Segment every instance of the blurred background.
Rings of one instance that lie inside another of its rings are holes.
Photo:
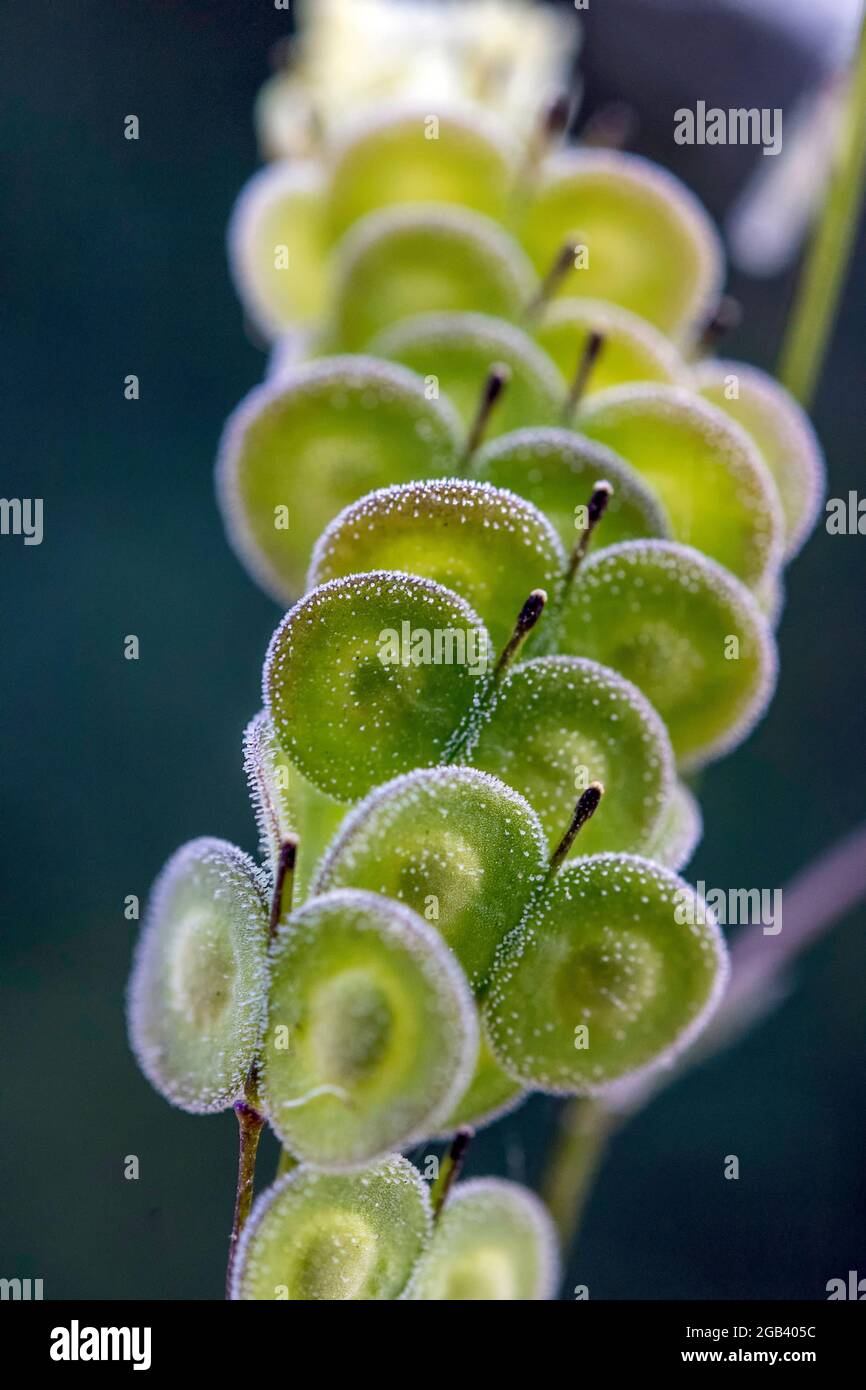
[[[259,162],[250,112],[273,46],[292,24],[269,0],[75,0],[36,7],[12,0],[0,20],[5,204],[2,495],[45,498],[44,544],[0,538],[2,691],[2,1152],[0,1162],[0,1276],[44,1278],[46,1298],[220,1298],[234,1189],[236,1126],[232,1114],[199,1118],[172,1111],[141,1077],[127,1047],[122,998],[137,926],[123,917],[126,895],[145,897],[159,866],[182,840],[210,833],[256,849],[241,762],[241,729],[258,707],[260,662],[279,613],[243,573],[224,540],[212,489],[213,456],[224,417],[263,372],[264,357],[246,337],[226,268],[223,229],[237,191]],[[794,992],[760,1030],[671,1089],[616,1139],[591,1200],[564,1287],[588,1284],[591,1298],[823,1298],[828,1279],[866,1270],[866,910],[848,917],[801,962]],[[704,777],[705,838],[688,873],[712,886],[777,886],[866,815],[863,767],[866,736],[866,539],[819,530],[791,572],[781,632],[782,682],[768,718],[746,745]],[[583,119],[609,100],[629,100],[641,118],[632,146],[682,174],[722,223],[764,160],[757,148],[684,149],[673,144],[673,109],[685,105],[784,107],[786,120],[827,85],[855,30],[858,4],[724,0],[592,0],[582,20]],[[814,417],[828,457],[831,497],[866,488],[866,230],[863,226]],[[541,1097],[477,1138],[467,1170],[537,1182],[557,1107]],[[793,290],[795,265],[764,279],[730,276],[746,315],[725,352],[772,369]],[[140,116],[139,142],[122,138],[126,114]],[[140,376],[141,400],[124,400],[126,374]],[[723,1180],[727,1154],[739,1155],[740,1181]],[[126,635],[139,636],[140,660],[123,660]],[[276,1147],[266,1142],[259,1176],[269,1179]],[[124,1180],[124,1160],[138,1155],[140,1180]]]

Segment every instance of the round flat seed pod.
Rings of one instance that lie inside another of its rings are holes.
[[[530,591],[537,588],[554,593],[567,563],[564,550],[550,524],[537,508],[511,491],[458,478],[408,484],[375,491],[340,513],[321,536],[315,548],[307,578],[308,589],[337,577],[374,570],[397,570],[431,579],[453,590],[467,600],[484,621],[496,650],[501,650],[511,636],[517,616]]]
[[[775,682],[777,659],[773,636],[751,593],[724,569],[696,551],[667,541],[632,541],[595,553],[583,565],[561,613],[560,647],[609,665],[640,688],[665,722],[680,767],[691,769],[716,759],[743,740],[767,708]]]
[[[475,311],[506,319],[517,318],[533,292],[536,281],[534,271],[518,243],[494,221],[463,208],[421,205],[372,212],[353,227],[334,252],[336,279],[332,329],[343,348],[352,351],[363,349],[378,332],[405,318],[428,312]]]
[[[659,826],[647,851],[647,857],[674,871],[680,871],[689,863],[703,835],[703,819],[699,803],[689,788],[684,783],[678,781],[674,785]]]
[[[293,901],[297,905],[306,897],[312,875],[318,861],[346,814],[346,806],[323,793],[304,777],[282,750],[269,717],[263,710],[248,725],[244,738],[244,764],[260,837],[261,850],[273,880],[277,870],[282,846],[289,837],[296,837],[298,841],[294,868]]]
[[[359,1166],[395,1147],[405,1147],[431,1133],[451,1111],[472,1077],[478,1050],[477,1015],[468,983],[456,959],[435,930],[404,905],[371,893],[341,889],[312,899],[290,917],[279,932],[272,951],[270,996],[262,1062],[262,1092],[269,1120],[286,1149],[323,1170],[344,1170]]]
[[[268,165],[250,180],[238,198],[228,227],[229,261],[235,288],[250,319],[269,338],[275,338],[298,323],[312,323],[327,307],[327,249],[323,208],[324,178],[317,165],[292,161]]]
[[[499,777],[522,794],[538,814],[551,846],[558,844],[569,825],[577,799],[592,781],[601,781],[606,793],[597,812],[582,828],[571,851],[572,857],[610,849],[643,853],[653,841],[673,785],[673,754],[665,726],[643,694],[623,676],[593,661],[564,656],[548,656],[517,665],[503,680],[492,708],[479,729],[467,754],[474,765]]]
[[[456,204],[504,221],[513,179],[513,151],[494,126],[480,115],[444,111],[432,116],[424,109],[387,110],[384,116],[362,122],[350,132],[330,160],[330,192],[326,209],[331,236],[338,237],[368,212],[394,204],[411,203]]]
[[[727,952],[714,918],[692,889],[673,873],[643,858],[625,855],[599,855],[565,866],[530,910],[522,937],[503,953],[484,1007],[485,1026],[494,1051],[504,1066],[522,1083],[550,1092],[588,1094],[600,1092],[621,1077],[669,1062],[699,1034],[717,1004],[727,976]]]
[[[491,438],[528,424],[550,424],[559,420],[563,403],[562,382],[556,367],[526,333],[512,325],[482,314],[425,314],[404,321],[378,335],[371,345],[371,352],[402,364],[433,383],[456,408],[468,431],[475,418],[481,393],[492,368],[503,364],[509,371],[508,385],[488,420],[487,435]]]
[[[575,267],[562,282],[561,293],[609,301],[636,313],[667,334],[687,337],[711,311],[722,289],[723,257],[718,235],[705,210],[684,185],[660,167],[638,157],[614,151],[582,150],[558,153],[547,162],[522,226],[522,241],[540,273],[547,271],[569,238],[585,251],[575,257]]]
[[[797,553],[814,527],[821,510],[825,487],[825,469],[822,451],[809,419],[796,400],[780,385],[764,372],[734,361],[707,360],[696,367],[695,382],[700,394],[743,426],[757,445],[778,489],[784,516],[784,540],[786,561]]]
[[[662,386],[638,385],[616,389],[588,400],[578,418],[578,428],[624,457],[654,490],[668,513],[675,538],[706,553],[752,587],[779,567],[782,551],[783,520],[776,486],[752,439],[730,417],[686,390]]]
[[[559,1279],[558,1247],[553,1224],[547,1210],[533,1193],[518,1184],[497,1179],[478,1179],[457,1185],[434,1227],[433,1234],[414,1271],[404,1297],[412,1301],[540,1301],[554,1298]]]
[[[229,418],[224,432],[217,465],[217,489],[227,533],[242,562],[257,581],[280,602],[289,602],[301,590],[312,547],[324,527],[342,508],[376,487],[454,472],[460,424],[447,403],[426,399],[424,383],[403,368],[366,357],[320,359],[253,390]]]
[[[355,800],[401,772],[446,762],[459,743],[487,685],[491,640],[470,605],[449,590],[426,579],[387,571],[334,580],[309,593],[288,613],[271,641],[263,674],[265,701],[282,747],[307,778],[321,790],[343,801]]]
[[[191,1113],[223,1110],[243,1095],[245,1079],[256,1056],[263,1028],[267,983],[268,916],[262,879],[253,862],[234,846],[218,839],[201,838],[184,845],[168,862],[155,884],[136,950],[128,993],[128,1020],[131,1045],[146,1078],[170,1102]]]
[[[321,865],[313,888],[317,893],[336,888],[360,888],[404,902],[434,926],[454,952],[477,994],[484,991],[495,953],[506,935],[516,926],[537,883],[544,875],[549,851],[538,817],[522,797],[495,777],[465,766],[415,771],[378,788],[349,814]]]
[[[669,537],[670,523],[654,492],[638,473],[608,448],[571,430],[553,427],[519,429],[483,445],[470,463],[473,477],[512,490],[533,503],[551,522],[567,552],[571,552],[586,525],[586,508],[596,481],[607,480],[614,490],[603,519],[590,543],[591,548],[643,537]]]
[[[533,327],[533,336],[557,366],[567,383],[571,383],[583,358],[591,332],[600,332],[604,337],[604,343],[587,381],[585,391],[587,396],[598,391],[633,382],[655,382],[672,385],[688,385],[688,372],[680,354],[668,338],[651,324],[618,305],[599,300],[569,297],[551,300]]]
[[[238,1251],[231,1297],[235,1300],[288,1301],[394,1300],[400,1295],[431,1233],[431,1213],[427,1186],[409,1162],[396,1154],[360,1172],[348,1175],[322,1173],[303,1167],[290,1172],[258,1197],[242,1236]]]

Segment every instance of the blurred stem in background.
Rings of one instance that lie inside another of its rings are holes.
[[[845,281],[858,224],[866,176],[866,15],[864,11],[845,102],[839,145],[835,152],[828,193],[823,212],[816,225],[801,276],[780,359],[779,375],[782,382],[808,409],[819,380]]]
[[[804,949],[866,897],[866,825],[862,825],[814,861],[784,888],[785,928],[783,935],[766,937],[760,922],[743,929],[731,944],[731,979],[717,1013],[699,1042],[672,1069],[624,1079],[602,1098],[576,1098],[563,1107],[559,1128],[542,1191],[557,1226],[564,1253],[569,1251],[609,1138],[663,1089],[690,1067],[734,1042],[776,1006],[787,992],[787,973]]]

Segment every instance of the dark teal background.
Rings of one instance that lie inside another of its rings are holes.
[[[261,374],[264,360],[247,339],[225,268],[224,227],[234,196],[257,162],[249,109],[286,18],[266,0],[66,3],[6,5],[2,19],[4,164],[2,495],[45,498],[45,540],[39,548],[0,538],[2,691],[2,1137],[0,1276],[44,1278],[47,1298],[219,1298],[234,1185],[235,1123],[231,1114],[199,1119],[173,1111],[143,1081],[126,1046],[122,996],[136,929],[122,914],[126,894],[145,895],[162,862],[181,841],[205,832],[256,847],[241,765],[241,729],[258,707],[260,662],[279,613],[245,576],[224,541],[212,491],[213,454],[225,415]],[[592,1298],[822,1297],[827,1279],[866,1268],[864,1197],[866,1162],[866,944],[862,909],[803,961],[794,994],[758,1033],[669,1092],[616,1141],[592,1201],[567,1283],[588,1283]],[[706,835],[690,874],[712,885],[775,886],[864,816],[865,537],[828,537],[821,528],[790,574],[788,605],[781,630],[782,682],[769,717],[748,744],[705,776]],[[814,418],[828,453],[832,496],[866,485],[866,262],[862,235]],[[468,1170],[537,1179],[555,1106],[540,1098],[477,1139]],[[731,353],[771,365],[792,285],[737,285],[748,313]],[[728,49],[701,23],[678,31],[684,79],[703,66],[707,101],[748,42],[735,30]],[[641,145],[677,168],[670,115],[678,92],[649,81]],[[599,3],[586,52],[590,105],[630,79],[612,60]],[[752,51],[750,104],[769,105],[768,88],[798,66],[769,48],[762,73]],[[717,212],[726,192],[708,163],[688,172]],[[653,55],[643,43],[629,56],[644,90]],[[724,1155],[740,1156],[740,1182],[723,1180]],[[141,377],[141,400],[124,401],[125,374]],[[138,634],[141,660],[123,660],[123,638]],[[124,1181],[124,1157],[139,1155],[141,1180]],[[142,122],[138,143],[122,138],[128,112]]]

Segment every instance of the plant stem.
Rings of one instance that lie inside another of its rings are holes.
[[[605,335],[594,329],[590,333],[577,365],[576,370],[563,407],[563,424],[567,427],[571,426],[576,412],[584,396],[593,371],[605,343]]]
[[[592,817],[599,805],[604,792],[602,784],[596,781],[591,783],[583,792],[577,802],[570,823],[550,859],[547,876],[548,880],[556,874],[570,851],[575,839],[583,825]]]
[[[542,1194],[558,1230],[563,1253],[568,1253],[610,1133],[615,1123],[615,1118],[600,1101],[580,1098],[569,1101],[562,1109],[559,1129],[543,1185]]]
[[[291,911],[294,883],[294,875],[297,857],[298,839],[292,836],[285,839],[280,847],[271,902],[269,926],[269,941],[273,941],[282,918]]]
[[[491,416],[497,404],[512,379],[510,368],[504,363],[494,363],[491,367],[482,389],[477,408],[457,470],[458,475],[465,474],[472,459],[484,440]]]
[[[250,1212],[253,1196],[256,1156],[262,1129],[264,1125],[264,1117],[245,1100],[236,1102],[234,1108],[238,1118],[239,1130],[239,1153],[236,1196],[230,1241],[226,1283],[226,1297],[230,1299],[238,1241]]]
[[[599,480],[594,486],[587,508],[587,523],[582,535],[572,551],[563,580],[563,596],[569,592],[579,569],[584,560],[595,529],[605,513],[613,493],[613,487],[605,480]]]
[[[866,17],[864,13],[857,52],[851,74],[839,145],[835,154],[829,188],[822,215],[816,227],[801,277],[780,360],[779,375],[783,384],[807,407],[812,401],[825,358],[852,251],[866,179]]]
[[[467,1126],[458,1130],[447,1153],[443,1159],[438,1176],[432,1188],[431,1198],[434,1220],[438,1220],[452,1186],[459,1176],[465,1162],[470,1143],[474,1136],[474,1130]]]
[[[513,664],[524,643],[539,621],[547,602],[547,595],[544,590],[535,589],[530,594],[520,610],[511,637],[501,653],[494,670],[493,681],[498,684]]]
[[[235,1204],[229,1246],[229,1254],[226,1281],[226,1297],[230,1299],[237,1245],[252,1206],[257,1152],[265,1118],[259,1110],[258,1088],[259,1074],[258,1061],[253,1061],[245,1085],[245,1098],[236,1102],[234,1107],[239,1127],[239,1149]],[[288,836],[281,845],[276,868],[271,901],[269,923],[269,942],[273,942],[281,920],[291,910],[298,841],[296,837]]]

